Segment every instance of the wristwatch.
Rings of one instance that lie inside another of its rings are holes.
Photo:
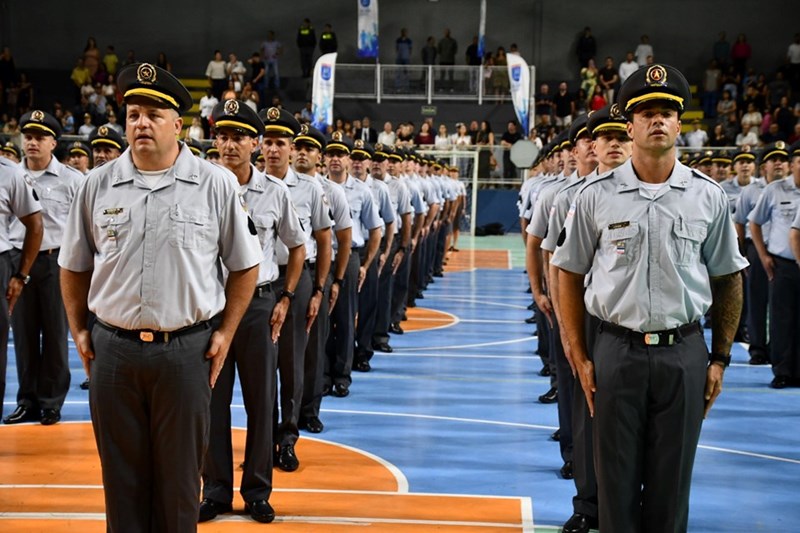
[[[332,284],[335,284],[341,286],[343,282],[343,279],[341,278],[335,278],[332,282]]]
[[[324,294],[324,287],[320,285],[316,286],[315,285],[312,295],[317,293],[318,292],[322,294]]]
[[[25,275],[18,271],[16,273],[12,274],[11,278],[16,278],[20,280],[25,286],[29,283],[31,278],[30,275]]]
[[[291,291],[284,289],[280,294],[279,300],[285,297],[289,299],[290,303],[293,302],[293,301],[295,297],[295,293]]]
[[[729,354],[727,355],[719,353],[711,353],[709,356],[709,364],[714,364],[712,363],[719,362],[724,364],[722,365],[726,368],[728,367],[731,361],[731,355]]]

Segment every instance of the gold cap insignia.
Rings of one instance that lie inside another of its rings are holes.
[[[357,139],[356,141],[355,139],[354,145],[356,148],[363,149],[364,147],[364,141],[361,139]]]
[[[155,83],[157,79],[157,75],[156,70],[154,66],[148,63],[142,63],[137,70],[137,81],[142,84],[150,85]]]
[[[267,116],[268,120],[274,121],[279,119],[280,117],[280,110],[276,107],[270,107],[267,112]]]
[[[617,120],[622,118],[622,116],[620,112],[619,107],[617,103],[615,103],[610,107],[609,112],[609,118],[613,120]]]
[[[31,120],[38,122],[42,122],[43,121],[45,117],[44,113],[40,110],[36,110],[32,112],[31,116]]]
[[[383,145],[380,143],[376,143],[374,147],[376,151],[383,151],[384,149]]]
[[[72,145],[73,148],[83,148],[80,142],[79,141],[75,141]]]
[[[230,99],[225,102],[224,107],[224,112],[228,115],[237,115],[239,111],[239,104],[236,100]]]
[[[660,65],[654,65],[649,67],[646,73],[646,83],[650,86],[667,86],[667,73],[664,67]]]
[[[300,134],[303,135],[308,135],[309,131],[309,127],[307,123],[306,125],[305,123],[301,125],[300,130]]]
[[[709,157],[714,155],[714,152],[712,150],[708,150],[704,152],[704,155]]]
[[[109,130],[107,126],[102,126],[98,128],[98,132],[97,132],[99,136],[104,137],[108,136]]]
[[[343,137],[341,131],[334,131],[332,134],[332,139],[335,141],[341,142]]]
[[[777,141],[775,144],[775,148],[779,150],[784,150],[786,146],[784,142],[785,141]]]
[[[742,151],[746,153],[751,151],[751,146],[749,145],[743,145],[742,147]]]

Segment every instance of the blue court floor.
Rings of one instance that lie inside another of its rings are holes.
[[[537,375],[542,362],[533,354],[538,342],[531,326],[525,324],[530,296],[524,293],[526,282],[521,268],[510,270],[479,270],[446,274],[432,285],[418,305],[454,315],[455,324],[440,329],[410,332],[392,338],[393,354],[376,354],[370,374],[355,373],[349,398],[324,398],[321,415],[326,431],[314,437],[367,451],[396,466],[407,478],[410,491],[420,493],[514,496],[531,498],[536,531],[554,531],[570,516],[574,484],[558,477],[561,462],[557,443],[548,438],[557,426],[556,405],[540,405],[535,399],[549,388],[548,378]],[[736,345],[733,354],[734,362],[726,372],[724,391],[703,427],[693,478],[689,530],[698,533],[772,531],[800,531],[800,389],[771,390],[767,385],[772,377],[769,367],[749,367],[745,347]],[[78,389],[84,374],[73,347],[71,357],[73,384],[63,412],[65,421],[89,420],[87,393]],[[16,375],[12,343],[9,350],[8,384],[4,412],[9,413],[15,405]],[[234,425],[244,427],[244,411],[237,391],[234,410]]]

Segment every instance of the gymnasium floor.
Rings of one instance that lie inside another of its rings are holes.
[[[548,378],[540,377],[533,327],[522,322],[528,316],[521,240],[518,236],[463,238],[444,278],[438,278],[411,312],[406,335],[393,337],[394,354],[376,354],[370,374],[355,373],[349,398],[326,398],[321,408],[325,431],[313,438],[303,432],[297,450],[302,465],[296,473],[275,472],[275,491],[271,500],[279,516],[269,530],[280,531],[466,531],[554,531],[570,516],[574,484],[560,478],[558,444],[548,439],[557,426],[556,405],[540,405],[535,399],[548,388]],[[800,389],[771,390],[769,367],[749,367],[745,346],[734,347],[734,363],[726,373],[725,389],[704,425],[694,473],[689,531],[698,533],[776,531],[797,531],[800,523]],[[85,392],[78,389],[83,372],[73,349],[72,358],[73,385],[63,412],[64,422],[52,427],[30,424],[0,427],[0,532],[104,532],[102,490]],[[200,526],[200,532],[254,531],[262,526],[236,514]],[[4,411],[7,415],[15,406],[16,372],[11,344]],[[244,411],[238,395],[233,408],[235,426],[244,427]],[[242,460],[243,432],[237,432],[236,465]],[[233,504],[241,513],[242,501]]]

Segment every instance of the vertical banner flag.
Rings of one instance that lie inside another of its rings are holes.
[[[312,125],[325,134],[328,126],[333,124],[333,111],[335,80],[335,68],[337,53],[329,53],[321,56],[316,63],[313,76],[312,99],[312,114],[313,116]]]
[[[357,56],[360,58],[378,58],[378,0],[358,0],[358,33]]]
[[[529,132],[529,123],[530,115],[529,111],[530,103],[530,70],[527,64],[523,58],[517,54],[511,53],[507,53],[508,72],[510,83],[510,90],[515,112],[520,124],[523,136],[527,139]]]
[[[480,17],[478,35],[478,56],[481,60],[482,63],[485,52],[485,28],[486,24],[487,4],[487,0],[481,0],[480,9]]]

